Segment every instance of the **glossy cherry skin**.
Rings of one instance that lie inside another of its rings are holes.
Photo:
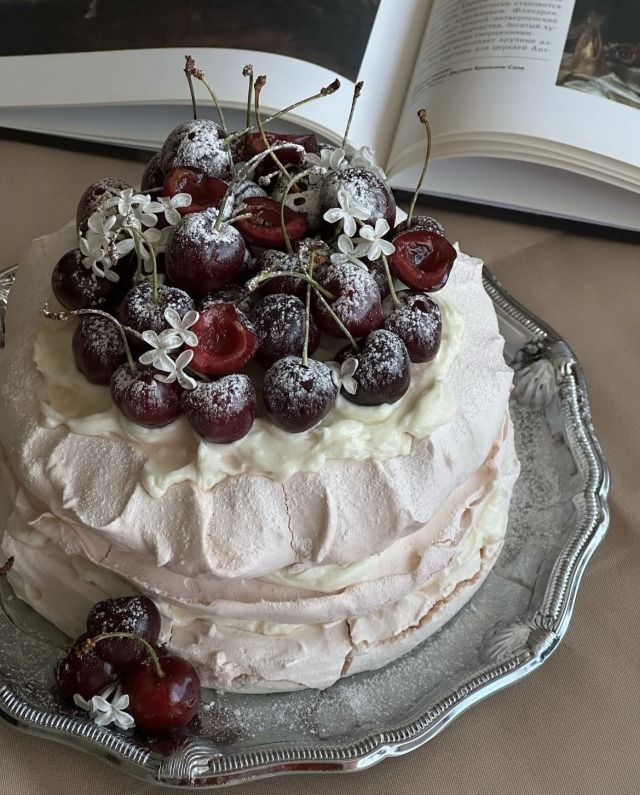
[[[153,300],[153,289],[150,280],[140,283],[128,292],[121,307],[121,319],[124,324],[141,333],[147,330],[151,330],[158,333],[170,327],[165,317],[166,308],[174,308],[182,318],[189,311],[195,308],[192,298],[184,291],[178,288],[165,285],[158,285],[157,296],[157,304]]]
[[[334,295],[335,299],[326,299],[336,315],[354,337],[364,336],[381,325],[383,320],[380,292],[372,275],[354,264],[348,262],[340,264],[329,263],[314,271],[314,277],[324,288]],[[338,337],[345,336],[317,295],[313,298],[314,316],[319,327],[328,334]]]
[[[251,325],[244,314],[232,303],[218,302],[212,304],[202,311],[198,320],[190,329],[198,336],[198,345],[193,348],[194,355],[190,365],[194,371],[207,375],[225,375],[238,372],[256,353],[258,346],[258,339]]]
[[[115,668],[98,654],[96,648],[87,643],[89,636],[85,634],[77,639],[68,651],[65,657],[57,661],[54,671],[56,683],[61,696],[66,700],[72,699],[74,694],[79,694],[85,699],[89,699],[102,691],[114,681],[117,675]]]
[[[198,674],[190,663],[174,654],[159,654],[159,660],[164,676],[159,677],[153,662],[149,657],[125,673],[122,680],[123,691],[129,695],[129,711],[133,717],[137,728],[153,734],[163,734],[186,726],[199,711],[201,702],[201,687]]]
[[[72,348],[76,366],[92,384],[109,385],[112,376],[115,371],[126,359],[125,349],[119,330],[113,322],[101,316],[85,316],[80,318],[80,322],[74,332],[72,340]]]
[[[304,147],[305,152],[318,153],[319,148],[316,136],[312,133],[278,133],[266,132],[265,136],[270,146],[289,143]],[[267,147],[263,137],[259,132],[246,134],[244,141],[244,157],[248,160],[255,155],[265,151]],[[305,153],[292,146],[278,149],[275,155],[284,166],[300,166],[304,163]],[[262,176],[274,171],[278,168],[276,161],[272,155],[260,161],[254,169],[254,179],[258,180]]]
[[[223,222],[218,229],[214,228],[217,212],[209,211],[185,216],[172,230],[168,239],[165,259],[167,275],[175,285],[194,295],[201,295],[220,288],[232,281],[242,268],[246,248],[242,237],[234,227]]]
[[[52,289],[57,299],[66,309],[73,310],[86,308],[103,310],[115,305],[127,289],[129,282],[123,278],[120,282],[112,282],[95,274],[92,270],[85,267],[82,262],[82,254],[79,249],[73,249],[63,255],[54,268],[51,279]]]
[[[426,294],[406,291],[402,291],[397,294],[401,305],[390,313],[384,321],[384,328],[396,334],[404,342],[412,362],[425,363],[434,359],[440,348],[442,329],[442,321],[439,305]]]
[[[228,180],[232,175],[231,158],[224,143],[224,133],[221,127],[214,122],[206,119],[195,119],[181,123],[168,135],[160,151],[160,167],[166,175],[174,168],[187,168],[196,170],[207,176]]]
[[[102,600],[92,607],[87,617],[87,633],[93,637],[108,633],[120,632],[133,633],[153,645],[157,643],[161,625],[160,614],[154,602],[145,595]],[[96,642],[96,648],[100,656],[120,671],[147,658],[148,652],[143,644],[131,638],[111,638]]]
[[[224,444],[233,442],[245,436],[249,431],[255,419],[257,403],[255,389],[249,377],[244,374],[238,373],[222,377],[217,381],[206,383],[199,383],[194,390],[185,391],[182,396],[182,409],[191,426],[205,440],[213,443]]]
[[[373,332],[367,337],[361,350],[357,354],[349,348],[344,350],[337,356],[340,361],[348,356],[358,359],[358,366],[353,376],[357,384],[356,392],[352,395],[343,388],[342,393],[345,398],[360,405],[379,405],[383,403],[394,403],[406,393],[410,384],[410,361],[406,347],[397,335],[384,329],[380,329]]]
[[[276,361],[290,355],[300,356],[303,351],[305,332],[305,304],[296,296],[284,294],[272,294],[262,298],[252,310],[251,319],[259,341],[257,357],[261,364],[268,367]],[[320,334],[312,317],[309,316],[308,355],[313,354],[319,344]]]
[[[253,218],[238,220],[235,225],[247,244],[264,248],[286,250],[286,245],[280,222],[281,204],[269,198],[257,197],[251,197],[243,201],[247,212],[252,213]],[[291,243],[293,244],[304,237],[307,229],[307,221],[303,216],[285,207],[284,214],[285,227]]]
[[[408,226],[408,218],[396,225],[393,231],[392,241],[400,234],[407,231],[424,231],[433,232],[444,237],[446,236],[444,228],[440,222],[433,218],[428,216],[413,216],[411,222],[411,227]]]
[[[113,373],[110,386],[112,398],[117,407],[130,421],[146,427],[163,427],[176,419],[181,414],[180,405],[181,388],[177,382],[167,383],[158,381],[154,376],[155,371],[138,369],[133,375],[128,364],[124,364]]]
[[[79,201],[76,212],[76,224],[78,228],[84,230],[86,227],[86,223],[92,214],[103,207],[106,202],[113,198],[123,190],[133,188],[128,182],[119,178],[106,177],[88,186],[82,195]]]
[[[395,250],[390,259],[392,270],[397,277],[409,287],[419,291],[435,292],[445,286],[457,255],[455,248],[440,234],[430,231],[407,231],[394,238]]]
[[[174,168],[165,176],[163,184],[163,196],[172,197],[179,193],[188,193],[192,198],[192,203],[185,207],[176,208],[181,215],[185,215],[203,211],[210,208],[217,208],[228,187],[228,183],[216,177],[209,177],[193,169],[183,168]]]
[[[145,193],[151,190],[163,187],[164,173],[160,165],[160,153],[158,152],[151,157],[146,166],[141,179],[141,192]]]
[[[323,419],[334,405],[338,391],[329,368],[322,362],[310,358],[305,364],[300,356],[288,356],[275,362],[266,372],[263,389],[264,404],[273,422],[288,432],[297,433],[311,428]]]

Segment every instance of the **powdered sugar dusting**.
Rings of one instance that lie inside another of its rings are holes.
[[[193,168],[209,176],[226,179],[231,175],[231,158],[223,143],[224,134],[219,125],[212,121],[205,119],[195,119],[180,124],[170,133],[164,143],[160,153],[160,163],[165,174],[175,167]]]
[[[158,303],[153,303],[153,288],[151,282],[147,281],[141,283],[128,292],[123,303],[121,314],[123,323],[142,333],[148,329],[158,333],[170,327],[165,317],[165,309],[174,308],[182,318],[189,311],[195,309],[194,302],[186,292],[178,288],[162,285],[158,285]]]
[[[388,186],[373,173],[361,168],[349,168],[342,171],[331,171],[324,178],[321,191],[321,205],[323,211],[339,206],[338,199],[338,191],[344,189],[348,192],[354,204],[364,208],[370,212],[370,218],[367,223],[372,222],[380,218],[394,219],[396,210],[395,200]]]
[[[330,369],[323,363],[310,358],[305,366],[299,357],[287,356],[274,364],[266,373],[264,383],[265,401],[271,409],[279,414],[299,415],[306,412],[309,406],[316,407],[324,407],[328,402],[333,402],[337,395],[337,388],[333,381]]]

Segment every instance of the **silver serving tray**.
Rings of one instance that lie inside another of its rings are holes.
[[[52,665],[67,641],[45,621],[13,596],[4,577],[0,582],[0,716],[17,728],[85,750],[144,780],[182,787],[213,787],[276,774],[363,770],[390,756],[402,755],[428,742],[453,719],[479,701],[526,676],[549,657],[567,631],[582,574],[607,529],[609,472],[593,430],[582,369],[569,346],[549,327],[509,296],[485,269],[484,284],[494,303],[506,342],[505,356],[516,372],[511,406],[522,473],[514,494],[506,543],[498,562],[471,602],[444,628],[411,653],[380,671],[353,676],[326,690],[257,696],[205,693],[203,711],[185,735],[162,741],[95,726],[81,712],[59,703],[52,688]],[[0,272],[0,345],[2,340],[4,310],[14,271]]]

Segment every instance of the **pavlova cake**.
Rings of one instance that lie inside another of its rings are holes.
[[[14,558],[9,578],[18,596],[72,637],[82,635],[91,604],[137,594],[159,614],[150,642],[188,661],[205,686],[231,691],[259,692],[328,687],[342,677],[386,665],[436,631],[470,599],[495,562],[503,543],[512,488],[518,473],[508,406],[511,381],[493,307],[481,284],[481,263],[454,249],[436,220],[413,215],[398,225],[394,197],[369,152],[318,144],[315,136],[265,132],[258,108],[263,78],[255,80],[256,127],[232,134],[221,124],[197,117],[176,127],[146,169],[140,190],[113,178],[91,185],[80,200],[76,222],[34,242],[19,267],[8,309],[5,350],[0,351],[0,459],[14,507],[2,543],[4,557]],[[188,62],[188,77],[204,77]]]

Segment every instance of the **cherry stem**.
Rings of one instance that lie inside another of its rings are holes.
[[[192,77],[195,66],[195,62],[190,55],[185,55],[185,62],[186,60],[184,71],[187,79],[190,92],[193,111],[193,119],[197,120],[197,108],[195,94]]]
[[[315,259],[316,253],[314,249],[310,255],[308,271],[309,279],[311,279],[307,282],[306,295],[304,338],[302,358],[304,366],[307,366],[308,360],[309,329],[310,325],[310,307],[312,286],[311,281],[313,278],[313,272],[315,264]]]
[[[341,148],[344,149],[346,144],[354,113],[356,104],[361,92],[363,85],[363,81],[359,81],[355,84],[349,117],[341,144]]]
[[[232,224],[238,221],[248,219],[252,219],[256,216],[252,213],[244,213],[233,217],[229,219],[227,223]]]
[[[284,218],[285,214],[285,202],[288,194],[293,186],[299,181],[312,173],[312,169],[307,169],[307,170],[300,172],[292,177],[287,184],[281,200],[280,217],[280,223],[287,250],[290,255],[294,253],[286,227]]]
[[[282,149],[291,149],[293,148],[303,152],[305,151],[303,147],[297,144],[283,143],[276,143],[267,150],[258,153],[245,162],[240,172],[240,178],[248,178],[248,176],[263,159]],[[277,171],[272,173],[277,175]]]
[[[0,577],[6,577],[12,569],[14,562],[14,556],[10,556],[0,568]]]
[[[322,294],[318,293],[318,298],[342,332],[349,341],[353,349],[357,352],[359,351],[359,347],[354,338],[326,300]]]
[[[147,246],[147,250],[152,260],[152,300],[154,305],[157,305],[158,301],[158,283],[157,264],[154,250],[152,245],[148,244],[142,233],[136,228],[129,225],[125,225],[124,228],[131,233],[134,240],[134,245],[136,240],[140,241]]]
[[[124,327],[117,319],[105,311],[94,309],[82,309],[59,312],[54,312],[49,309],[48,302],[45,302],[43,309],[44,316],[49,319],[65,321],[74,316],[83,316],[87,315],[99,316],[107,319],[116,325],[122,339],[127,359],[128,365],[132,374],[135,375],[137,371],[133,358]]]
[[[227,130],[224,116],[222,108],[216,95],[205,74],[202,70],[194,70],[194,76],[201,81],[210,95],[219,116],[221,124],[225,137],[226,142]]]
[[[252,102],[253,82],[254,77],[253,66],[251,63],[244,66],[242,75],[249,78],[248,83],[248,92],[246,112],[246,127],[250,127]]]
[[[324,87],[317,93],[302,100],[296,102],[275,113],[263,120],[264,125],[294,110],[303,105],[320,98],[329,96],[337,91],[340,87],[340,81],[336,78],[332,83]],[[238,131],[230,135],[228,139],[232,141],[245,135],[257,129],[256,125],[248,125],[244,130]]]
[[[135,279],[134,280],[137,285],[142,277],[142,256],[140,251],[138,239],[134,237],[134,247],[136,255],[137,264],[136,267]]]
[[[102,633],[89,639],[90,643],[94,645],[101,641],[116,638],[124,638],[138,641],[144,645],[151,658],[156,670],[159,679],[165,678],[165,674],[160,664],[159,658],[152,645],[140,636],[129,632],[109,632],[107,633]]]
[[[264,272],[254,277],[247,282],[247,286],[250,292],[254,292],[264,283],[278,277],[293,277],[301,279],[312,286],[315,291],[324,296],[330,300],[335,300],[337,297],[327,290],[309,276],[309,275],[299,271],[275,271],[273,272]]]
[[[383,262],[386,276],[392,301],[395,309],[400,306],[400,302],[397,296],[394,285],[392,276],[387,258],[385,254],[381,252],[381,255]]]
[[[223,217],[227,202],[231,194],[234,184],[232,180],[228,185],[224,195],[219,203],[217,210],[217,215],[212,230],[215,234],[219,231],[223,221]]]
[[[425,109],[420,109],[417,113],[419,120],[426,127],[427,147],[425,159],[421,174],[415,191],[412,200],[409,210],[407,221],[407,229],[411,228],[412,219],[415,206],[420,190],[426,174],[431,154],[432,134],[430,123]]]
[[[270,151],[271,156],[280,171],[288,181],[289,175],[286,169],[277,156],[273,152],[266,136],[260,114],[259,101],[261,91],[265,84],[267,79],[265,75],[259,75],[254,84],[254,95],[256,122],[266,150]]]

